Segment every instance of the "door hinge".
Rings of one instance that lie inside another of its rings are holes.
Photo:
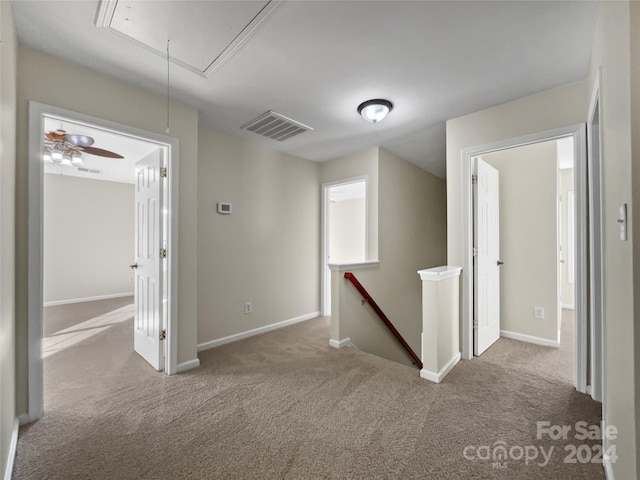
[[[167,178],[168,174],[168,172],[167,167],[161,167],[160,170],[160,176],[163,178]]]
[[[478,329],[478,322],[479,321],[475,320],[473,322],[473,329],[476,330]]]
[[[473,257],[477,257],[478,255],[478,249],[477,247],[473,247]]]
[[[159,339],[162,341],[166,339],[166,329],[165,331],[164,329],[160,331]]]
[[[472,184],[477,184],[478,180],[478,176],[476,175],[472,175]]]
[[[161,249],[160,250],[160,258],[167,258],[167,250],[163,248]]]

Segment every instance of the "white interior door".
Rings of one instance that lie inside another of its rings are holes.
[[[161,160],[160,151],[147,157],[136,164],[136,185],[135,198],[136,216],[135,253],[136,257],[135,280],[135,299],[136,307],[134,325],[134,350],[157,370],[163,369],[163,342],[160,335],[163,330],[163,311],[162,264],[164,260],[161,254],[161,237],[163,217],[162,212],[162,179],[160,175]]]
[[[474,268],[474,355],[480,355],[500,337],[500,299],[499,196],[499,172],[494,168],[479,158],[474,158],[474,169],[476,181],[474,185],[474,243],[475,247]]]

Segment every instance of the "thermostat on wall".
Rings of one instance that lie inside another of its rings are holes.
[[[232,204],[224,202],[218,202],[217,205],[217,209],[218,213],[223,214],[231,214],[232,212]]]

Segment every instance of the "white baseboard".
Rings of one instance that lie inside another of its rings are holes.
[[[196,358],[189,361],[178,364],[177,369],[177,373],[180,373],[200,366],[200,362],[198,358]]]
[[[330,339],[329,341],[329,345],[334,348],[338,349],[351,346],[351,338],[347,337],[341,340]]]
[[[433,372],[425,369],[421,369],[420,373],[420,377],[435,383],[440,383],[444,378],[453,368],[461,359],[461,353],[459,352],[451,358],[440,370],[438,373]]]
[[[612,464],[610,456],[604,453],[603,458],[603,466],[605,471],[605,475],[607,480],[615,480],[615,476],[614,476]]]
[[[574,305],[568,305],[562,304],[562,309],[568,309],[573,310],[575,309]]]
[[[80,298],[63,300],[44,302],[44,307],[78,303],[108,299],[118,298],[130,296],[134,296],[134,292],[123,292],[125,293],[120,293],[89,297]]]
[[[539,345],[557,348],[559,348],[561,344],[557,341],[542,338],[514,332],[504,330],[500,330],[500,336],[502,337]]]
[[[17,418],[14,421],[10,444],[9,449],[5,472],[4,473],[4,480],[11,480],[17,447],[19,426],[19,422]]]
[[[230,343],[247,338],[291,325],[297,323],[315,318],[319,316],[320,312],[316,311],[308,314],[261,327],[236,334],[221,338],[198,344],[197,349],[198,352],[206,350]]]
[[[37,420],[38,419],[33,419],[27,414],[21,414],[18,416],[18,420],[20,425],[26,425],[33,422]]]

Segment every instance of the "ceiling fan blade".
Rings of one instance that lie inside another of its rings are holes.
[[[64,140],[74,145],[84,147],[89,146],[94,144],[94,139],[88,136],[75,134],[64,134]]]
[[[99,148],[90,146],[82,146],[82,151],[89,154],[103,157],[123,159],[123,156],[113,152]]]
[[[60,141],[64,140],[66,134],[63,132],[64,133],[59,133],[55,131],[50,131],[45,133],[45,137],[50,140],[55,141]]]

